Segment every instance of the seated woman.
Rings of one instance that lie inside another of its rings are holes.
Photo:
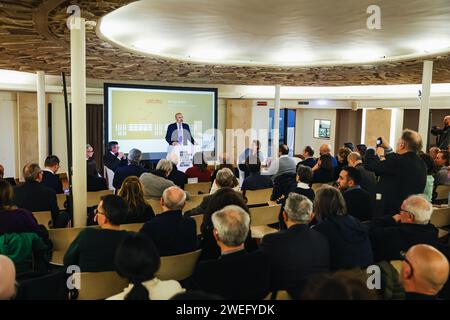
[[[330,186],[324,185],[316,192],[314,203],[314,219],[318,222],[313,228],[317,231],[323,234],[328,238],[330,247],[330,262],[332,270],[349,269],[359,267],[366,267],[373,263],[373,256],[370,239],[366,229],[358,219],[350,215],[348,215],[344,198],[339,190]]]
[[[334,181],[334,175],[333,177],[334,169],[332,163],[332,159],[331,155],[327,154],[323,154],[325,155],[321,155],[316,164],[313,168],[312,170],[313,172],[313,176],[312,183],[329,183]]]
[[[115,257],[115,264],[117,273],[130,282],[129,286],[122,292],[107,299],[108,300],[168,300],[177,294],[185,292],[185,291],[178,282],[174,280],[162,281],[155,277],[155,274],[158,270],[160,266],[160,257],[158,251],[152,241],[145,235],[138,233],[129,233],[118,246]]]
[[[198,182],[209,182],[211,178],[211,171],[208,169],[206,161],[205,161],[203,152],[198,152],[194,154],[193,159],[193,166],[187,169],[185,173],[186,173],[187,178],[198,178]]]
[[[245,192],[245,190],[256,190],[269,188],[273,188],[273,183],[270,177],[266,175],[261,175],[261,160],[257,157],[251,156],[246,159],[245,163],[249,176],[245,178],[242,185],[241,190]]]
[[[156,216],[151,206],[144,199],[143,186],[141,182],[138,177],[134,176],[128,176],[123,182],[121,188],[117,194],[124,199],[127,203],[129,208],[126,218],[123,224],[134,223],[144,223]]]
[[[42,238],[47,240],[48,234],[45,230],[45,228],[38,225],[35,218],[31,212],[25,209],[19,208],[13,204],[14,191],[11,185],[6,181],[0,179],[0,235],[11,233],[23,233],[34,232]]]
[[[244,172],[244,177],[246,178],[248,177],[250,173],[248,170],[248,166],[246,166],[246,162],[247,158],[251,157],[252,158],[257,158],[262,162],[265,160],[261,151],[260,152],[261,144],[259,140],[254,140],[253,139],[251,148],[249,148],[245,149],[243,153],[239,156],[238,166],[240,170]]]

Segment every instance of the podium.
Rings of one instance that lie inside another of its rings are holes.
[[[168,146],[167,153],[167,155],[174,153],[178,156],[179,160],[179,161],[177,165],[178,170],[184,172],[190,167],[192,167],[193,163],[193,157],[196,152],[201,152],[202,150],[201,146],[197,145],[195,145],[189,144],[191,145],[186,145]]]

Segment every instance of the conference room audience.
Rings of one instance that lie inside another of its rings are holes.
[[[353,151],[347,147],[343,147],[338,150],[338,153],[336,157],[337,162],[337,166],[334,169],[333,175],[334,173],[333,181],[335,181],[339,178],[339,174],[343,168],[348,166],[348,159],[347,161],[348,155]]]
[[[427,178],[425,188],[423,192],[422,192],[425,198],[430,202],[431,202],[433,197],[434,183],[434,176],[436,173],[437,169],[435,164],[431,156],[428,154],[421,152],[419,152],[419,156],[424,162],[426,166],[427,170]]]
[[[209,182],[211,178],[211,172],[208,168],[208,166],[204,158],[204,153],[202,152],[196,152],[193,157],[193,166],[187,169],[185,173],[188,179],[191,178],[197,178],[199,183],[200,182]]]
[[[333,176],[334,174],[333,157],[328,153],[321,155],[316,164],[312,169],[313,173],[313,176],[312,183],[329,183],[334,181]]]
[[[108,300],[167,300],[180,293],[186,292],[177,281],[171,280],[161,281],[155,275],[160,266],[160,256],[157,249],[153,243],[147,236],[137,233],[130,233],[122,240],[117,249],[115,256],[115,265],[117,273],[123,278],[127,280],[130,284],[122,292],[107,299]]]
[[[114,171],[119,167],[125,166],[127,165],[127,161],[126,157],[123,153],[119,151],[120,147],[117,141],[110,141],[107,145],[106,151],[103,157],[103,161],[105,166],[111,170]]]
[[[215,193],[218,190],[222,188],[231,188],[235,190],[235,191],[239,191],[239,182],[235,175],[233,173],[229,168],[223,168],[217,172],[216,178],[213,183],[211,188],[210,193],[211,194]]]
[[[18,233],[33,232],[37,234],[42,238],[47,239],[49,234],[43,230],[41,227],[39,227],[33,215],[29,210],[19,208],[13,203],[14,193],[13,188],[6,180],[0,180],[0,235],[11,233]]]
[[[247,171],[249,172],[249,176],[245,178],[242,184],[241,190],[245,192],[245,190],[256,190],[269,188],[273,188],[273,184],[272,180],[269,176],[265,175],[261,175],[261,162],[259,158],[251,156],[246,158],[245,163],[246,168],[247,166]]]
[[[334,169],[338,165],[336,157],[333,156],[331,152],[331,146],[328,144],[322,144],[319,149],[319,152],[320,156],[325,155],[327,154],[331,156],[332,160],[332,166]]]
[[[93,147],[89,144],[87,144],[86,147],[87,172],[87,191],[92,192],[104,190],[107,190],[108,188],[105,178],[102,177],[99,172],[95,161],[93,158],[94,151]]]
[[[382,137],[382,143],[379,149],[384,149],[385,156],[385,160],[382,162],[373,149],[367,150],[364,163],[365,168],[375,173],[379,178],[376,192],[381,195],[376,199],[379,201],[382,213],[389,215],[393,215],[399,212],[401,204],[409,195],[422,193],[425,189],[427,172],[425,164],[419,157],[418,153],[422,148],[422,138],[417,132],[407,129],[405,129],[398,141],[395,152],[393,152],[386,139]]]
[[[341,193],[336,189],[324,184],[316,193],[314,204],[314,212],[317,223],[313,228],[327,237],[330,248],[330,270],[349,269],[359,267],[365,267],[369,265],[373,262],[373,256],[368,232],[357,218],[347,214],[345,201]]]
[[[434,183],[436,186],[439,185],[450,185],[450,179],[448,174],[449,166],[449,159],[450,155],[448,151],[446,150],[443,150],[439,151],[435,159],[435,163],[437,168],[437,172],[434,177]]]
[[[165,159],[161,159],[157,164],[155,171],[147,173],[143,173],[139,178],[142,183],[144,187],[144,197],[147,199],[155,199],[159,200],[162,196],[165,189],[175,186],[173,182],[167,179],[170,174],[172,170],[173,166],[171,161]]]
[[[288,290],[292,296],[298,297],[309,276],[313,274],[329,271],[330,263],[330,253],[328,239],[322,234],[313,229],[310,229],[308,225],[310,221],[313,210],[313,204],[307,197],[292,192],[288,197],[285,204],[283,214],[283,219],[288,229],[264,236],[260,247],[262,251],[266,253],[269,258],[271,266],[271,273],[270,278],[272,291],[277,290]]]
[[[433,160],[434,161],[436,159],[437,155],[440,151],[441,150],[437,147],[431,147],[429,150],[428,155],[430,155],[430,156]]]
[[[296,164],[292,157],[289,156],[289,147],[285,144],[280,144],[278,150],[278,158],[271,162],[271,163],[266,174],[272,176],[273,181],[279,175],[287,173],[296,173]]]
[[[9,300],[13,299],[16,294],[16,271],[15,266],[12,260],[8,257],[4,255],[0,255],[0,300]]]
[[[220,259],[200,261],[195,270],[192,280],[194,289],[200,289],[207,292],[221,296],[225,299],[248,300],[262,299],[268,294],[269,290],[270,268],[269,261],[264,252],[258,251],[250,253],[245,250],[244,243],[249,233],[250,222],[250,218],[247,212],[241,207],[235,205],[225,206],[222,210],[216,212],[212,215],[213,233],[214,238],[221,252]]]
[[[351,152],[347,158],[348,162],[348,166],[356,168],[359,172],[361,176],[360,185],[362,189],[368,192],[371,196],[372,200],[375,200],[376,188],[377,181],[374,173],[364,168],[362,157],[358,152]]]
[[[404,288],[406,300],[437,300],[439,291],[443,288],[448,279],[449,273],[449,263],[446,257],[439,251],[433,247],[425,244],[419,244],[410,248],[407,252],[402,254],[402,262],[400,274],[400,280]]]
[[[129,176],[123,181],[122,186],[117,194],[124,199],[128,205],[128,211],[125,219],[122,224],[137,223],[144,223],[150,220],[156,216],[150,204],[147,203],[144,198],[143,187],[141,181],[135,176]]]
[[[171,153],[167,155],[167,160],[171,161],[172,163],[172,170],[168,176],[167,179],[171,181],[176,185],[182,189],[184,189],[186,183],[187,184],[188,182],[187,177],[185,173],[179,170],[178,170],[177,166],[179,162],[179,157],[175,152],[171,152]]]
[[[107,195],[102,197],[100,202],[96,210],[94,219],[101,228],[86,228],[82,230],[68,248],[63,261],[66,268],[71,265],[78,265],[82,272],[90,272],[113,271],[115,270],[114,260],[116,249],[119,244],[128,233],[127,231],[120,230],[120,226],[126,218],[128,207],[124,199],[116,195]]]
[[[14,189],[14,202],[19,208],[26,209],[32,212],[51,211],[52,225],[53,228],[62,228],[66,227],[70,220],[70,215],[66,212],[60,212],[58,206],[56,196],[56,192],[40,183],[42,180],[43,174],[41,169],[37,163],[31,163],[24,166],[23,171],[23,176],[26,182],[13,188]]]
[[[60,167],[60,161],[58,157],[54,155],[50,155],[45,159],[43,173],[42,184],[54,190],[58,194],[64,193],[63,186],[60,178],[57,172]]]
[[[371,197],[369,193],[361,188],[360,184],[361,178],[360,172],[356,168],[350,167],[344,167],[341,171],[337,180],[338,188],[341,191],[345,201],[347,210],[347,214],[351,215],[357,218],[361,221],[367,221],[371,219],[373,215],[373,205]]]
[[[148,236],[154,243],[158,249],[161,256],[167,256],[180,254],[188,252],[195,251],[198,247],[196,229],[196,222],[192,218],[183,216],[182,211],[185,205],[186,199],[186,194],[183,190],[176,186],[172,186],[164,190],[161,200],[161,204],[163,212],[144,224],[140,231]]]
[[[303,151],[303,154],[304,160],[299,162],[297,165],[297,167],[300,165],[307,166],[311,168],[313,168],[316,164],[316,159],[313,157],[315,152],[313,148],[310,146],[306,146]]]
[[[413,195],[404,200],[398,213],[393,216],[386,216],[374,219],[366,225],[369,229],[370,236],[375,262],[386,260],[396,260],[400,259],[400,251],[406,251],[415,244],[422,244],[436,245],[438,241],[438,231],[433,225],[429,223],[433,210],[432,204],[420,195]]]
[[[126,178],[131,176],[140,177],[142,173],[146,172],[144,168],[140,164],[142,157],[142,152],[138,149],[132,149],[129,151],[128,158],[128,166],[123,166],[116,168],[115,173],[114,171],[113,187],[118,190],[122,185],[123,182]]]

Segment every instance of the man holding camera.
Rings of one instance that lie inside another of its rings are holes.
[[[444,128],[441,129],[435,126],[432,127],[431,133],[436,136],[437,136],[437,143],[436,141],[437,147],[438,147],[442,150],[447,150],[450,143],[450,115],[448,115],[443,118]]]

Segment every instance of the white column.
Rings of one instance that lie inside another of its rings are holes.
[[[46,108],[45,78],[45,73],[42,71],[37,71],[37,83],[36,81],[37,88],[37,101],[38,135],[38,144],[39,164],[41,168],[44,168],[44,162],[47,155],[47,141]]]
[[[428,138],[428,133],[430,101],[430,92],[432,80],[433,65],[433,61],[424,61],[422,81],[422,92],[420,104],[419,123],[419,127],[418,131],[422,138],[423,144],[423,151],[427,152],[426,151],[427,144]]]
[[[81,18],[72,18],[77,20],[73,22],[70,34],[71,56],[71,90],[72,112],[72,154],[73,164],[72,168],[73,172],[72,180],[73,208],[74,226],[78,227],[86,225],[87,193],[87,176],[85,146],[86,146],[86,69],[85,62],[86,58],[85,41],[85,19]]]
[[[274,120],[273,131],[272,138],[273,136],[272,145],[272,158],[273,160],[278,158],[279,138],[279,130],[280,108],[280,103],[281,105],[280,96],[280,92],[281,86],[276,84],[275,89],[275,94],[274,115]]]

